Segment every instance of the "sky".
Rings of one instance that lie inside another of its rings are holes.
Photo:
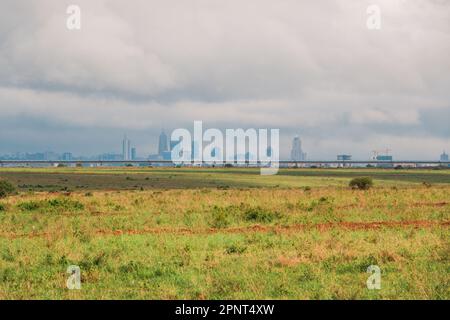
[[[226,0],[2,0],[0,6],[0,153],[50,151],[88,155],[121,151],[121,139],[126,132],[142,157],[157,151],[158,135],[163,128],[168,133],[177,128],[192,129],[194,120],[202,120],[205,128],[257,128],[280,129],[281,157],[288,158],[293,137],[298,134],[309,159],[334,159],[337,154],[348,153],[361,160],[369,159],[372,150],[391,149],[395,159],[436,160],[444,149],[450,152],[450,1],[444,0]],[[66,26],[68,5],[77,4],[81,10],[81,30],[69,30]],[[372,31],[367,26],[369,4],[380,7],[381,29]]]

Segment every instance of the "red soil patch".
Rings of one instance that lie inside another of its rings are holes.
[[[420,203],[415,203],[407,204],[407,206],[416,208],[419,207],[444,207],[450,204],[449,202],[418,202]],[[348,205],[338,206],[337,209],[345,209],[360,208],[358,207],[365,208],[377,208],[381,209],[382,208],[386,208],[387,206],[386,204],[374,205],[366,205],[350,204]],[[399,204],[394,204],[394,206],[399,206]]]
[[[149,234],[164,234],[187,235],[200,235],[219,234],[262,233],[272,232],[279,233],[289,233],[316,229],[320,231],[325,231],[338,228],[349,230],[371,230],[385,228],[419,228],[442,227],[450,227],[450,221],[436,221],[416,220],[414,221],[390,221],[368,222],[346,222],[330,223],[308,224],[299,224],[287,226],[269,226],[257,225],[242,227],[235,227],[219,229],[210,228],[206,229],[172,228],[146,228],[135,230],[107,230],[101,229],[94,232],[96,235],[103,236],[142,235]],[[0,237],[10,239],[21,238],[50,237],[53,235],[48,233],[13,234],[1,234]]]

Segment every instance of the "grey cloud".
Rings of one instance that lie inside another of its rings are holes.
[[[450,107],[446,108],[426,110],[422,110],[420,113],[420,119],[424,129],[428,134],[432,135],[436,135],[448,139],[450,136]]]
[[[434,154],[450,145],[450,136],[445,119],[449,119],[450,83],[450,7],[446,1],[432,0],[323,1],[271,0],[228,1],[210,0],[166,1],[76,0],[82,9],[82,31],[70,33],[65,27],[65,8],[74,1],[32,0],[5,0],[0,13],[0,112],[3,123],[18,123],[17,128],[8,126],[8,144],[0,144],[0,152],[13,149],[15,140],[18,150],[31,146],[46,146],[49,140],[56,145],[80,150],[86,147],[80,130],[90,133],[90,141],[112,148],[115,144],[115,136],[127,131],[136,133],[143,149],[150,151],[152,138],[161,128],[188,127],[198,118],[213,127],[274,127],[283,129],[284,149],[288,150],[292,134],[300,133],[311,154],[329,156],[341,149],[367,149],[390,143],[407,157],[423,156],[416,145],[420,138]],[[382,10],[382,30],[374,32],[365,27],[367,4],[378,3]]]

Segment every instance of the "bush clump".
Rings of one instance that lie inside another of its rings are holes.
[[[359,178],[355,178],[350,181],[349,186],[353,189],[366,190],[370,189],[373,185],[373,181],[372,178],[368,177],[357,177]]]
[[[18,204],[18,208],[23,211],[32,211],[36,210],[40,208],[40,203],[37,201],[27,201]]]
[[[12,184],[9,182],[4,180],[0,180],[0,198],[4,198],[12,194],[16,193],[16,187]]]
[[[73,211],[82,210],[84,209],[84,205],[80,202],[75,200],[72,200],[67,198],[57,199],[48,200],[47,202],[49,207],[53,208],[62,209],[66,211]]]
[[[247,249],[247,247],[234,244],[230,246],[228,246],[226,247],[225,252],[228,254],[240,254],[244,253]]]
[[[271,222],[276,219],[280,217],[279,213],[275,212],[269,211],[260,207],[256,207],[254,208],[249,208],[249,209],[245,211],[244,216],[245,220],[250,221],[263,222]]]
[[[56,199],[37,201],[28,201],[18,204],[18,208],[24,211],[33,211],[40,210],[52,212],[58,212],[62,211],[66,212],[75,211],[79,211],[84,209],[84,205],[78,201],[73,200],[66,198],[56,198]]]
[[[216,228],[223,228],[227,227],[230,223],[229,217],[230,213],[228,209],[229,208],[222,208],[215,206],[214,207],[212,213],[212,218],[210,222],[211,227]]]

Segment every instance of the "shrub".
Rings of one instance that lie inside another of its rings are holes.
[[[247,248],[244,246],[242,246],[234,244],[230,246],[228,246],[226,247],[225,252],[228,254],[241,254],[245,252]]]
[[[9,195],[14,194],[16,191],[16,187],[12,184],[9,182],[4,180],[0,180],[0,198],[4,198],[8,196]]]
[[[368,177],[357,177],[359,178],[355,178],[350,181],[349,186],[353,189],[366,190],[370,189],[373,185],[373,181],[372,178]]]
[[[210,224],[213,228],[222,228],[226,227],[230,224],[229,217],[229,213],[227,209],[226,208],[222,208],[215,206],[212,213],[212,218]]]
[[[254,207],[256,208],[251,208],[245,211],[244,216],[245,220],[249,221],[266,222],[271,222],[276,219],[279,218],[279,214],[276,212],[269,211],[264,209],[260,207]]]
[[[23,202],[19,204],[18,203],[18,208],[22,210],[23,211],[33,211],[38,209],[41,207],[40,202],[34,201],[26,201],[28,202]]]
[[[38,201],[28,201],[18,204],[18,208],[24,211],[34,211],[42,209],[42,210],[55,212],[62,211],[68,212],[69,211],[78,211],[84,209],[84,205],[77,201],[66,198],[59,198],[55,199]]]
[[[325,203],[329,202],[329,199],[326,197],[322,197],[319,199],[319,203]]]
[[[0,203],[0,212],[6,211],[6,206],[5,205]]]
[[[83,210],[84,206],[81,202],[65,198],[58,199],[57,197],[57,199],[47,200],[47,205],[52,208],[63,209],[66,211]]]

